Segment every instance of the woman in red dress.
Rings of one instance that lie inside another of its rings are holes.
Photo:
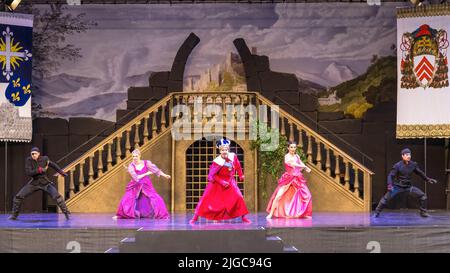
[[[216,143],[220,151],[220,155],[216,157],[210,167],[208,177],[208,183],[203,194],[198,203],[193,217],[190,221],[191,225],[197,221],[199,216],[203,217],[210,220],[223,220],[241,217],[244,223],[252,223],[246,216],[248,212],[243,196],[234,177],[236,170],[242,182],[244,177],[240,163],[236,154],[229,152],[229,148],[230,142],[226,139],[222,139]]]

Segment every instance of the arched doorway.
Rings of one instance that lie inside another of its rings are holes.
[[[216,147],[215,143],[218,138],[213,138],[211,141],[204,138],[196,141],[190,145],[186,151],[186,200],[185,207],[186,211],[193,211],[195,208],[206,187],[209,167],[215,157],[219,155],[218,149]],[[237,155],[242,167],[245,173],[244,156],[244,150],[234,141],[230,140],[230,151]],[[244,196],[244,182],[238,180],[236,174],[236,181],[238,182],[238,186]]]

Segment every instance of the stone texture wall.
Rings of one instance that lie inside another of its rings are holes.
[[[200,39],[193,33],[191,33],[180,47],[174,59],[172,66],[171,71],[164,71],[152,73],[149,78],[149,86],[145,87],[130,87],[128,91],[127,108],[122,110],[121,109],[117,110],[116,116],[116,120],[119,125],[125,124],[134,117],[141,113],[143,111],[132,111],[137,108],[142,109],[146,109],[167,95],[172,92],[183,92],[183,81],[185,66],[188,58],[191,52],[200,41]]]

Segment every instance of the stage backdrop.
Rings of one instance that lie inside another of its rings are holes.
[[[376,6],[360,3],[286,3],[249,5],[223,4],[175,5],[142,5],[138,4],[120,5],[95,5],[63,6],[59,9],[50,9],[48,5],[33,5],[34,33],[41,37],[49,38],[35,44],[33,77],[34,91],[32,108],[34,116],[55,118],[90,117],[116,122],[116,109],[126,109],[127,89],[131,86],[148,86],[149,75],[153,72],[170,70],[175,55],[179,47],[192,31],[202,40],[189,57],[184,76],[184,90],[245,90],[246,85],[242,63],[233,44],[235,38],[244,38],[250,48],[259,55],[267,55],[270,59],[270,68],[275,71],[295,74],[299,81],[299,92],[319,97],[319,110],[323,112],[341,111],[360,119],[367,110],[382,102],[394,101],[396,93],[396,7],[409,4],[393,2]]]
[[[397,138],[445,138],[450,137],[450,89],[448,75],[448,49],[449,45],[448,36],[450,28],[450,7],[445,5],[429,6],[417,8],[399,9],[397,13],[397,59],[398,65],[397,76],[397,126],[396,130]]]
[[[0,13],[0,61],[2,68],[2,72],[0,76],[0,140],[5,141],[31,141],[32,135],[31,100],[31,94],[32,90],[31,81],[32,72],[31,59],[33,16],[20,14],[6,13]]]

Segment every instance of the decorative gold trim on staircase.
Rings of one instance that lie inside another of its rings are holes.
[[[313,136],[313,137],[333,150],[338,151],[341,156],[345,158],[354,165],[355,165],[360,169],[372,175],[374,174],[374,173],[343,151],[323,137],[318,133],[314,131],[307,126],[296,118],[291,115],[287,112],[280,108],[279,107],[280,116],[283,116],[287,118],[292,121],[292,122],[298,126],[300,126],[303,130],[307,132],[308,136]],[[264,103],[270,105],[274,105],[271,101],[259,94],[257,94],[258,98]]]

